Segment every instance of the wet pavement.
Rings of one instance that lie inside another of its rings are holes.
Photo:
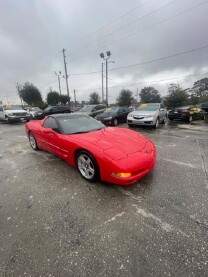
[[[190,125],[172,122],[156,130],[145,128],[134,128],[150,138],[156,145],[158,154],[156,169],[134,185],[126,188],[99,182],[91,184],[82,179],[76,170],[52,154],[41,151],[36,152],[31,149],[24,132],[24,124],[0,124],[0,276],[133,276],[208,276],[208,125],[203,122],[194,123]],[[124,123],[121,127],[127,127]]]

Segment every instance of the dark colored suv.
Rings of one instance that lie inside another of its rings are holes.
[[[43,119],[44,117],[49,115],[52,114],[69,113],[71,113],[71,111],[69,107],[67,106],[52,106],[48,107],[42,111],[38,111],[34,114],[34,118],[37,119]]]

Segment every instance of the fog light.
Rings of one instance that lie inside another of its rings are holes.
[[[113,173],[112,175],[116,177],[122,178],[126,178],[131,177],[131,173]]]

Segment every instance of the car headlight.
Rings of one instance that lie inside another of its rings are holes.
[[[147,115],[146,118],[149,118],[155,116],[153,115]]]
[[[105,118],[105,120],[111,120],[112,118],[112,116],[110,117]]]
[[[9,113],[6,115],[10,116],[13,116],[13,113]]]
[[[129,115],[127,116],[132,118],[133,116],[133,114],[127,114]]]

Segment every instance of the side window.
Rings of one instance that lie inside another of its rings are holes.
[[[164,109],[164,105],[162,103],[160,106],[161,109]]]
[[[95,106],[92,110],[92,112],[99,110],[99,106]]]
[[[53,109],[52,107],[50,111],[53,112],[55,112],[59,109],[57,107],[53,107]]]
[[[48,117],[45,121],[43,125],[44,128],[49,128],[53,129],[54,128],[58,128],[56,121],[53,117]]]
[[[0,106],[0,112],[3,112],[3,108],[4,107]]]

